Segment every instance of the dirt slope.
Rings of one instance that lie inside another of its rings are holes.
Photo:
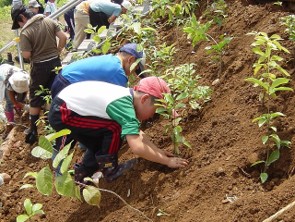
[[[261,113],[258,98],[258,91],[243,80],[253,74],[252,65],[256,58],[251,51],[250,45],[253,41],[253,36],[244,35],[251,31],[261,31],[271,34],[278,33],[282,38],[287,39],[284,29],[279,23],[279,18],[292,13],[287,9],[283,9],[270,3],[257,4],[246,1],[227,1],[228,7],[228,15],[222,27],[211,30],[210,34],[215,37],[223,33],[234,36],[225,58],[225,66],[220,78],[221,82],[213,87],[214,91],[211,101],[205,106],[201,112],[192,113],[184,127],[186,136],[193,145],[193,154],[191,158],[189,167],[182,170],[170,170],[165,167],[142,160],[136,168],[123,177],[113,182],[101,186],[114,191],[124,198],[130,205],[138,209],[154,221],[163,222],[243,222],[262,221],[282,208],[295,200],[295,179],[294,175],[295,159],[295,146],[294,127],[295,122],[294,93],[283,93],[277,100],[273,108],[278,111],[282,111],[287,117],[278,122],[278,128],[283,138],[292,141],[291,149],[282,149],[281,158],[270,168],[270,180],[263,186],[258,179],[259,173],[258,168],[250,168],[250,163],[263,156],[264,152],[260,137],[263,133],[251,120]],[[1,164],[1,171],[6,170],[12,174],[13,178],[9,185],[0,188],[1,195],[0,222],[15,221],[15,216],[22,211],[22,202],[28,195],[36,202],[44,203],[45,216],[37,217],[35,221],[66,222],[88,222],[92,221],[115,222],[148,221],[137,212],[127,207],[116,197],[111,194],[103,193],[102,206],[98,209],[76,201],[56,196],[50,197],[43,197],[33,191],[18,191],[20,181],[26,171],[40,169],[44,164],[29,155],[29,146],[22,143],[23,139],[20,133],[16,133],[15,142],[21,140],[17,145],[11,148],[11,156]],[[184,36],[180,31],[174,28],[168,30],[159,30],[163,37],[171,43],[176,42],[180,50],[175,56],[175,65],[182,64],[190,61],[196,63],[197,73],[201,75],[204,84],[209,84],[218,77],[216,65],[210,63],[210,59],[204,52],[205,43],[193,49]],[[163,134],[163,123],[158,121],[146,131],[161,148],[169,148],[169,143]],[[295,222],[295,208],[286,212],[275,221]],[[291,55],[284,55],[286,62],[283,66],[291,75],[295,68],[291,60]],[[294,49],[294,43],[287,40],[281,43],[289,49]],[[157,218],[159,210],[163,211],[168,214]],[[128,158],[132,154],[124,153],[123,158]],[[202,1],[201,10],[205,7],[206,1]],[[22,128],[17,128],[16,132],[21,132]],[[294,76],[291,84],[294,89]],[[176,32],[180,35],[171,34]]]

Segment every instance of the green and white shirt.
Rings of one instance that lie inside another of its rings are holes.
[[[96,81],[84,81],[72,84],[68,86],[59,93],[57,97],[63,100],[66,104],[67,108],[82,116],[89,116],[112,120],[116,121],[117,123],[121,125],[122,129],[121,136],[132,135],[139,135],[139,122],[136,116],[135,110],[133,104],[133,93],[132,89],[123,87],[116,85],[104,82]]]

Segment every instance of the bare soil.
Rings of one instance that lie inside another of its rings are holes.
[[[189,166],[180,170],[172,170],[160,165],[143,160],[135,168],[119,179],[110,183],[102,182],[101,187],[116,192],[133,207],[139,210],[155,222],[257,222],[261,222],[295,200],[295,178],[294,174],[295,160],[295,124],[294,93],[281,93],[271,109],[283,112],[287,116],[276,123],[282,139],[289,139],[292,143],[290,149],[285,148],[281,149],[281,158],[269,168],[270,179],[263,185],[259,179],[260,167],[249,167],[254,161],[265,157],[265,150],[261,142],[263,131],[251,120],[263,112],[258,99],[258,89],[243,80],[253,74],[252,64],[258,59],[252,52],[250,45],[253,41],[253,36],[245,35],[252,31],[261,31],[271,34],[277,33],[285,40],[281,43],[291,51],[294,50],[294,42],[289,41],[284,27],[280,25],[280,18],[292,13],[288,7],[281,7],[272,3],[261,3],[245,1],[228,1],[228,16],[221,27],[216,27],[210,31],[210,35],[217,37],[223,33],[234,37],[224,58],[224,68],[218,77],[218,68],[204,52],[205,42],[193,48],[180,29],[174,27],[159,31],[167,43],[176,43],[179,50],[175,56],[175,65],[191,62],[196,63],[197,73],[202,76],[202,84],[210,85],[217,77],[221,81],[212,87],[214,91],[211,100],[198,112],[192,112],[183,126],[186,137],[193,145]],[[30,155],[31,147],[24,143],[23,128],[17,126],[11,140],[11,155],[3,159],[0,169],[12,175],[11,183],[0,187],[0,222],[14,222],[16,216],[24,211],[22,204],[27,196],[34,202],[44,203],[45,215],[36,217],[33,221],[68,222],[94,221],[111,222],[119,222],[148,221],[145,217],[129,207],[112,194],[102,192],[102,202],[100,208],[90,206],[84,203],[55,195],[48,197],[39,195],[35,190],[19,190],[20,185],[24,183],[23,177],[26,172],[39,170],[46,164]],[[166,149],[172,148],[169,138],[163,134],[163,122],[157,120],[145,130],[159,147]],[[285,212],[273,221],[295,222],[295,208]],[[285,62],[283,66],[291,75],[295,73],[294,57],[284,54]],[[195,12],[199,16],[206,5],[206,1],[201,1],[200,8]],[[130,158],[132,154],[125,152],[120,159]],[[166,212],[164,216],[156,216],[159,211]],[[294,75],[290,86],[294,88]]]

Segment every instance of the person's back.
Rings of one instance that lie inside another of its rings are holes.
[[[90,7],[93,11],[98,12],[102,12],[108,15],[109,18],[112,15],[119,16],[122,10],[120,5],[109,1],[103,0],[94,0],[90,3]]]
[[[56,33],[59,29],[56,23],[52,22],[51,18],[45,18],[44,15],[36,15],[32,18],[31,18],[23,28],[20,34],[22,38],[21,47],[23,51],[32,51],[32,55],[31,58],[32,62],[38,62],[54,57],[58,57],[59,53],[57,47],[56,37]]]
[[[109,55],[95,56],[91,57],[81,60],[75,62],[63,68],[62,73],[63,77],[67,79],[70,83],[74,83],[80,81],[92,80],[108,82],[126,87],[127,82],[128,80],[126,75],[124,71],[121,67],[120,59],[116,56],[111,54],[107,54]],[[113,65],[106,65],[111,64]]]

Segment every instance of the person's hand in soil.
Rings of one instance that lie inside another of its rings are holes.
[[[188,160],[176,157],[170,157],[167,166],[171,168],[179,168],[186,167],[188,164]]]
[[[183,158],[176,157],[175,158],[171,152],[160,149],[153,143],[152,143],[150,139],[144,132],[140,131],[140,135],[127,135],[126,138],[132,152],[137,155],[141,157],[150,161],[162,164],[167,166],[171,168],[180,168],[184,167],[188,165],[188,160],[183,159]]]

